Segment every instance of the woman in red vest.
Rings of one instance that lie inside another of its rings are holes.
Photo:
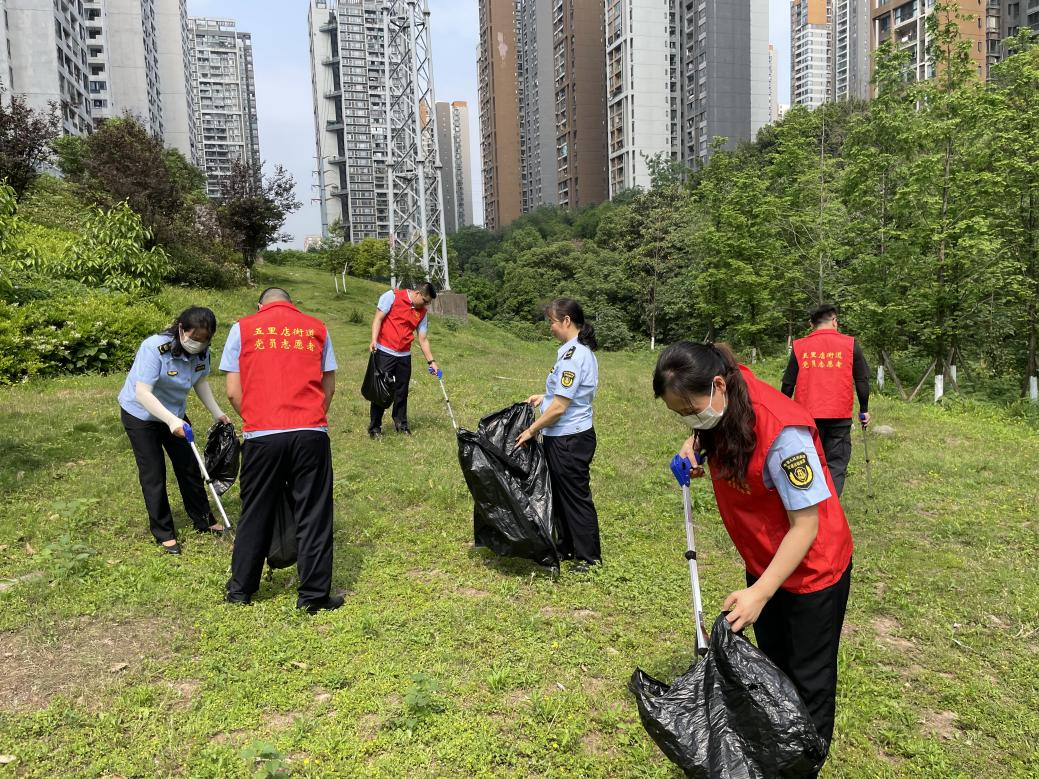
[[[754,624],[758,647],[791,678],[805,703],[821,736],[830,743],[834,724],[838,647],[850,586],[852,537],[824,458],[816,428],[808,412],[740,364],[726,346],[683,341],[666,348],[658,360],[653,379],[654,393],[693,430],[672,467],[678,480],[704,476],[704,470],[691,462],[707,460],[719,512],[727,531],[745,563],[747,587],[731,593],[723,603],[734,632]]]

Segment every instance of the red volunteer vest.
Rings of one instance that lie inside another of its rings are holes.
[[[711,476],[719,511],[728,532],[751,576],[759,577],[771,562],[790,527],[789,518],[777,490],[766,488],[763,479],[766,454],[783,427],[794,425],[811,429],[816,450],[823,465],[824,474],[814,474],[812,478],[825,478],[832,496],[818,506],[819,520],[817,536],[802,562],[782,585],[783,589],[798,594],[814,592],[835,584],[845,571],[851,559],[853,544],[849,527],[835,490],[814,423],[805,410],[774,388],[758,379],[744,365],[739,368],[747,384],[755,416],[756,447],[751,457],[746,477],[747,491],[741,490],[731,483]]]
[[[394,302],[383,320],[379,334],[378,343],[390,350],[398,352],[410,352],[416,329],[426,313],[426,308],[413,308],[408,290],[395,290],[394,295]]]
[[[243,428],[245,432],[327,426],[322,385],[322,355],[327,333],[324,323],[317,319],[303,314],[289,302],[277,301],[266,305],[256,314],[241,319],[239,323],[242,345],[239,363],[242,392],[242,406]]]
[[[831,329],[816,330],[805,337],[794,341],[793,348],[799,363],[794,399],[815,419],[844,419],[852,417],[854,397],[853,362],[854,338]]]

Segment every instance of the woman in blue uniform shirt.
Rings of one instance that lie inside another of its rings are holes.
[[[200,471],[184,434],[187,398],[192,387],[215,420],[230,423],[229,419],[217,404],[207,380],[210,370],[209,344],[218,327],[214,313],[209,308],[193,307],[182,312],[168,329],[143,341],[118,397],[122,421],[135,456],[152,534],[165,553],[181,554],[166,489],[166,470],[163,449],[169,458],[176,476],[185,508],[197,532],[221,534],[224,527],[212,516]]]
[[[602,561],[598,519],[590,488],[589,471],[596,447],[596,438],[592,418],[592,404],[598,384],[598,364],[593,352],[597,347],[593,326],[586,323],[581,305],[572,299],[560,298],[551,302],[545,310],[552,334],[561,344],[554,367],[547,377],[545,394],[532,396],[526,401],[541,410],[540,416],[517,438],[516,447],[522,446],[541,432],[553,491],[553,508],[560,534],[560,551],[564,559],[575,559],[571,571],[582,573]]]

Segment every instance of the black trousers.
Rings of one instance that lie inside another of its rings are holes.
[[[128,436],[137,464],[140,484],[149,518],[150,531],[158,542],[176,539],[174,523],[166,487],[166,469],[164,451],[172,464],[186,511],[196,529],[203,530],[216,523],[209,505],[202,476],[188,442],[170,432],[168,425],[162,422],[141,420],[121,409],[121,422]]]
[[[396,429],[408,428],[407,406],[409,387],[412,369],[410,355],[405,357],[399,357],[376,350],[375,355],[376,365],[378,369],[392,374],[395,378],[395,394],[392,409],[392,418]],[[371,403],[369,431],[381,428],[384,413],[384,409]]]
[[[295,431],[247,439],[244,444],[240,483],[242,508],[232,555],[231,576],[226,588],[230,596],[250,596],[258,590],[263,567],[271,542],[276,506],[280,505],[283,491],[287,490],[297,523],[297,568],[299,579],[297,606],[303,606],[329,597],[333,562],[333,476],[329,435],[318,431]]]
[[[824,451],[825,457],[839,498],[842,493],[847,469],[851,456],[852,443],[851,438],[852,426],[850,420],[840,420],[835,422],[816,419],[816,424]]]
[[[832,739],[835,713],[839,644],[850,588],[852,566],[850,562],[839,581],[821,591],[796,595],[780,588],[765,606],[753,627],[758,647],[792,680],[808,710],[820,735],[828,745]],[[748,587],[758,579],[747,574]]]
[[[590,563],[598,563],[602,560],[598,519],[590,488],[590,467],[596,448],[596,436],[593,428],[580,433],[561,436],[542,436],[553,494],[553,512],[560,535],[559,549],[564,558],[570,557]]]

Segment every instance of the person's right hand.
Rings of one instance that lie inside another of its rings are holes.
[[[376,351],[377,344],[377,340],[372,340],[370,344],[369,345],[369,351],[373,353]]]
[[[186,438],[184,430],[185,421],[181,419],[175,419],[168,424],[171,433],[175,436],[182,438]]]
[[[698,436],[694,434],[686,440],[679,452],[679,456],[688,459],[691,464],[690,477],[695,478],[703,477],[705,473],[699,453],[700,447]]]
[[[536,394],[531,396],[527,399],[526,403],[534,407],[538,407],[542,405],[544,398],[544,394]]]

